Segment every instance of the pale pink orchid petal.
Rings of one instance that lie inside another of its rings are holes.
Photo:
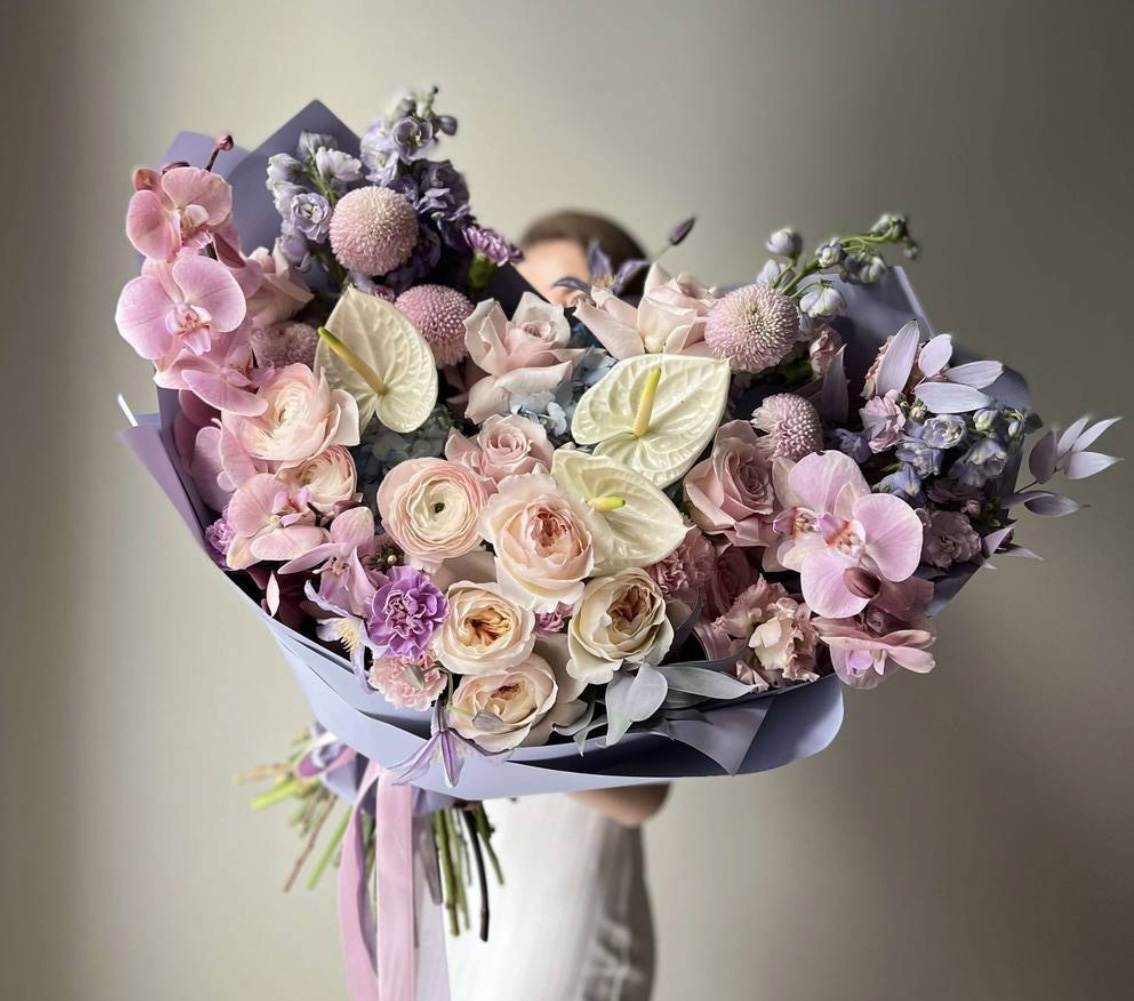
[[[218,370],[187,368],[181,372],[181,378],[185,386],[192,390],[201,400],[218,409],[244,416],[256,416],[262,414],[266,407],[265,401],[252,392],[238,386],[228,379]]]
[[[236,535],[250,537],[262,531],[270,522],[281,486],[280,482],[274,475],[267,473],[259,473],[241,484],[234,494],[225,511],[226,518]]]
[[[173,258],[181,247],[179,231],[167,208],[157,193],[146,188],[135,192],[129,201],[126,220],[126,235],[135,249],[149,259],[165,261]]]
[[[326,541],[327,537],[327,530],[311,525],[296,524],[267,532],[253,539],[250,545],[250,551],[257,559],[267,561],[288,561],[303,555]]]
[[[238,436],[227,430],[223,430],[218,449],[223,471],[235,489],[259,474],[266,472],[264,466],[256,461],[244,447]]]
[[[120,295],[116,311],[116,323],[122,337],[144,358],[151,360],[158,359],[168,352],[173,344],[173,337],[168,328],[166,319],[172,303],[158,277],[146,273],[126,283]]]
[[[216,331],[225,332],[236,329],[243,321],[246,311],[246,301],[238,283],[227,268],[215,260],[203,256],[179,257],[172,265],[172,277],[180,288],[183,302],[207,310],[210,318],[210,324]]]
[[[198,222],[211,228],[218,226],[230,216],[232,208],[232,189],[226,180],[218,174],[196,167],[189,166],[173,168],[162,175],[161,188],[179,210],[194,206],[203,210]]]
[[[187,464],[190,475],[196,486],[203,502],[216,511],[223,511],[231,495],[231,491],[224,490],[220,484],[220,477],[223,470],[219,452],[220,429],[214,426],[207,426],[199,429],[194,441],[190,460]]]
[[[373,539],[375,532],[375,521],[373,513],[367,507],[356,507],[343,512],[333,520],[330,530],[331,540],[348,550],[353,550]]]
[[[855,562],[836,550],[827,548],[820,552],[813,552],[803,563],[800,573],[803,599],[816,615],[831,618],[844,618],[855,615],[867,606],[868,599],[854,594],[847,586],[844,575],[847,570],[855,566]]]
[[[874,562],[883,576],[890,581],[903,581],[914,573],[920,561],[924,532],[921,522],[912,508],[902,498],[889,494],[872,494],[858,500],[854,506],[854,515],[864,531],[867,554]]]
[[[932,635],[922,630],[905,630],[886,635],[882,640],[886,645],[887,657],[898,665],[916,673],[927,673],[933,669],[935,662],[933,654],[921,648],[932,641]]]
[[[809,454],[795,464],[788,476],[789,493],[792,499],[787,505],[803,507],[818,513],[833,512],[841,490],[848,484],[856,484],[863,495],[869,492],[860,469],[853,459],[839,451],[828,450]]]

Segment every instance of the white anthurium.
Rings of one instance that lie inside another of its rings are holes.
[[[375,416],[385,426],[398,433],[411,433],[424,423],[436,404],[438,389],[436,362],[426,341],[408,318],[385,300],[353,288],[347,288],[320,332],[315,361],[315,370],[323,374],[333,389],[343,388],[354,397],[358,405],[361,429]]]
[[[629,469],[621,462],[608,456],[592,455],[572,449],[558,449],[554,455],[551,473],[559,487],[565,494],[579,502],[595,542],[596,560],[595,572],[601,574],[632,567],[643,567],[662,559],[674,551],[684,538],[688,529],[679,511],[668,497],[648,480]]]
[[[730,381],[730,365],[727,359],[681,355],[646,354],[623,359],[581,397],[573,415],[571,430],[573,439],[580,445],[595,445],[595,454],[616,460],[662,489],[676,481],[687,471],[711,439],[719,425],[725,409]]]

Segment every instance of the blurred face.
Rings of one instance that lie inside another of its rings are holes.
[[[563,239],[542,241],[524,249],[525,257],[516,267],[521,276],[538,292],[552,303],[567,304],[578,294],[571,289],[553,286],[556,281],[565,277],[573,277],[586,282],[590,280],[584,249],[574,241]]]

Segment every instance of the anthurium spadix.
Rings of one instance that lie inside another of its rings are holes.
[[[315,368],[324,375],[331,387],[344,389],[354,397],[358,405],[361,429],[375,416],[382,424],[399,433],[412,432],[423,424],[434,408],[438,393],[436,362],[425,340],[408,318],[387,301],[349,287],[330,314],[316,350]]]
[[[614,459],[662,489],[678,480],[690,467],[713,436],[725,410],[730,378],[730,363],[725,359],[679,355],[643,354],[619,361],[602,379],[583,394],[574,412],[571,431],[577,445],[595,445],[595,455]]]
[[[577,450],[560,449],[554,454],[551,472],[558,486],[564,493],[581,502],[595,543],[597,573],[609,573],[629,567],[645,566],[667,557],[682,541],[687,531],[682,516],[670,499],[648,480],[627,468],[623,463],[608,456],[592,455]]]

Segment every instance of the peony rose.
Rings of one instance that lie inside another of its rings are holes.
[[[469,552],[479,544],[478,517],[488,497],[478,477],[466,466],[436,458],[419,458],[400,462],[382,481],[377,493],[377,505],[384,529],[403,550],[411,564],[429,571],[435,570],[444,560]]]
[[[596,578],[586,585],[582,598],[568,627],[569,660],[567,669],[572,677],[590,684],[606,684],[625,662],[658,664],[668,651],[675,635],[666,614],[666,603],[660,588],[642,569],[628,569],[608,576]]]
[[[770,522],[775,499],[771,463],[754,430],[746,421],[728,422],[717,431],[709,458],[692,467],[684,480],[684,492],[694,522],[705,532],[724,535],[732,544],[740,546],[766,546],[772,537]]]
[[[307,489],[309,504],[323,515],[333,514],[337,505],[356,501],[360,495],[356,494],[357,476],[354,460],[347,449],[340,445],[332,445],[312,458],[280,472],[280,479],[294,491]]]
[[[570,327],[561,306],[552,306],[532,293],[524,293],[510,322],[494,299],[481,302],[466,321],[466,343],[471,361],[487,375],[469,387],[467,413],[469,420],[480,423],[493,414],[507,414],[512,397],[552,391],[571,377],[576,361],[583,353],[582,349],[569,349]]]
[[[504,596],[498,584],[460,581],[448,587],[449,616],[434,640],[435,651],[441,662],[455,674],[482,674],[511,668],[530,656],[535,643],[535,617],[532,611],[520,607]]]
[[[489,491],[495,491],[496,485],[507,476],[549,471],[554,450],[543,427],[534,421],[515,415],[494,415],[487,418],[476,437],[472,441],[453,429],[446,444],[445,455],[451,461],[463,463],[486,480]]]
[[[254,327],[263,328],[292,319],[314,296],[297,270],[288,262],[278,240],[272,250],[262,247],[256,248],[247,260],[261,271],[261,280],[257,289],[248,300],[248,314]]]
[[[542,744],[549,737],[553,725],[569,725],[581,715],[585,705],[579,699],[583,686],[568,676],[563,669],[564,658],[562,644],[540,643],[537,650],[512,667],[463,677],[455,690],[449,706],[449,719],[454,729],[462,736],[488,751],[503,751],[525,744]]]
[[[574,605],[583,594],[583,581],[594,568],[594,556],[592,538],[583,516],[566,497],[561,496],[555,480],[548,474],[537,473],[504,479],[498,493],[489,500],[480,517],[481,533],[495,549],[497,577],[503,592],[520,604],[537,612],[553,612],[562,603]]]
[[[355,399],[345,390],[331,390],[324,377],[301,364],[292,364],[275,371],[273,376],[259,391],[258,396],[267,403],[264,413],[254,417],[243,417],[225,412],[222,417],[222,427],[233,436],[249,457],[279,463],[281,468],[298,465],[316,456],[332,445],[354,446],[359,443],[359,417]]]

